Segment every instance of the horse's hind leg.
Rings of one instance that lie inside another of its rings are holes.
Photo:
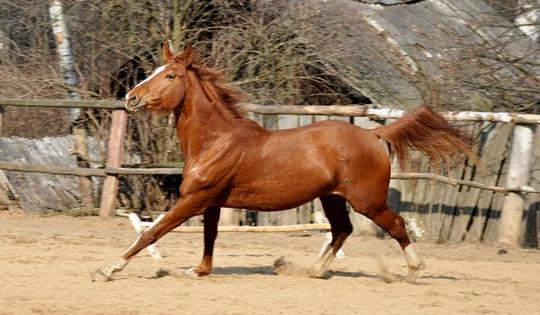
[[[212,269],[213,253],[215,241],[218,233],[218,224],[220,216],[220,207],[209,207],[204,214],[203,218],[204,220],[204,251],[202,260],[198,267],[186,270],[186,274],[193,276],[205,276],[210,274]]]
[[[419,259],[414,250],[406,231],[404,219],[393,211],[385,204],[379,207],[362,207],[362,204],[356,203],[355,204],[354,199],[351,203],[355,211],[365,215],[388,233],[393,238],[398,242],[403,251],[406,258],[409,269],[409,273],[406,280],[412,281],[416,281],[416,271],[425,267],[424,263]]]
[[[316,264],[313,276],[318,277],[322,277],[332,262],[336,254],[342,246],[347,237],[352,233],[353,228],[348,215],[346,207],[346,201],[341,195],[328,195],[320,197],[325,214],[328,219],[331,226],[332,238],[331,244],[327,247],[322,256]]]

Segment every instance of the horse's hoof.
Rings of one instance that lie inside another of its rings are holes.
[[[418,277],[414,271],[410,271],[405,278],[405,281],[408,283],[414,284],[418,284]]]
[[[426,268],[426,265],[422,260],[417,266],[409,268],[409,272],[405,279],[405,281],[409,283],[418,284],[418,278],[417,271],[422,270]]]
[[[309,276],[312,278],[321,279],[327,279],[329,278],[327,272],[323,270],[315,269],[314,269],[309,272]]]
[[[197,272],[195,267],[194,267],[184,270],[184,275],[191,279],[195,279],[199,280],[208,275],[208,274],[201,273]]]
[[[112,273],[111,273],[107,270],[104,268],[98,268],[97,270],[91,273],[91,276],[92,282],[107,282],[112,280]]]

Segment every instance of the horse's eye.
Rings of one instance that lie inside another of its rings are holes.
[[[172,80],[175,76],[174,74],[168,74],[164,77],[168,80]]]

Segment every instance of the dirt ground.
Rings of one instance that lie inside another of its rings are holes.
[[[406,274],[405,260],[394,240],[360,236],[352,236],[344,247],[346,258],[334,261],[326,280],[310,278],[304,273],[316,260],[325,235],[317,233],[221,233],[216,244],[215,273],[201,280],[187,279],[181,271],[198,263],[202,250],[202,234],[172,232],[158,242],[158,248],[165,257],[160,260],[153,260],[146,251],[142,252],[111,282],[91,282],[89,273],[116,258],[131,245],[136,236],[126,218],[102,219],[94,217],[37,216],[0,211],[0,314],[244,314],[523,314],[540,314],[540,251],[505,247],[506,253],[498,253],[503,248],[493,245],[420,242],[416,244],[419,253],[425,260],[427,267],[420,275],[418,284],[407,283],[402,279]],[[292,266],[287,274],[275,274],[273,262],[282,255]],[[395,282],[385,283],[384,269],[395,278]]]

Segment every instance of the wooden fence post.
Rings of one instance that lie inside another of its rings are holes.
[[[0,137],[2,137],[3,120],[4,110],[2,106],[0,106]]]
[[[506,183],[506,187],[516,187],[528,184],[530,174],[533,138],[533,130],[529,126],[517,125],[514,129],[510,159]],[[520,194],[514,193],[509,193],[504,199],[499,228],[499,242],[518,245],[523,230],[522,226],[524,205],[524,199]]]
[[[87,130],[83,127],[74,127],[72,132],[74,140],[74,150],[76,154],[77,167],[89,168],[89,162],[85,160],[88,156],[87,139]],[[80,177],[79,181],[80,195],[80,204],[82,209],[88,209],[93,207],[93,194],[92,181],[90,177]]]
[[[123,110],[116,110],[112,112],[111,132],[108,146],[106,167],[120,167],[124,157],[124,144],[123,142],[127,127],[127,121],[128,119],[127,112]],[[105,178],[102,191],[100,209],[100,216],[105,217],[110,216],[114,216],[115,212],[119,180],[117,176],[110,176],[110,175]]]

